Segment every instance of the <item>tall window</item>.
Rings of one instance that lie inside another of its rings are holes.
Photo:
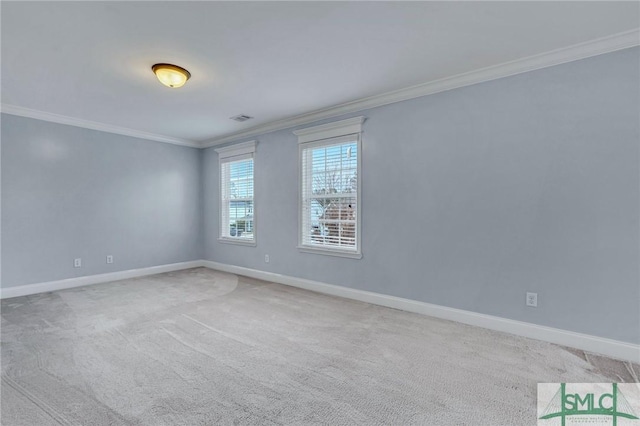
[[[305,251],[351,257],[361,258],[360,243],[360,157],[360,139],[363,116],[293,132],[299,137],[301,170],[300,235],[299,248]]]
[[[220,241],[227,242],[255,245],[256,238],[255,219],[254,184],[254,158],[256,142],[252,141],[218,149],[220,170]]]

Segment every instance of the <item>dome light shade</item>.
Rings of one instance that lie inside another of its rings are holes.
[[[185,69],[175,65],[164,63],[160,63],[152,66],[152,69],[160,82],[166,86],[172,88],[177,88],[182,87],[191,76],[191,74]]]

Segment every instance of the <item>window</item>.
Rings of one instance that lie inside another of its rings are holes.
[[[220,172],[220,241],[243,244],[256,245],[254,188],[254,158],[256,142],[252,141],[218,149]]]
[[[341,256],[360,258],[360,227],[361,129],[364,117],[355,118],[295,131],[300,143],[300,167],[301,175],[299,249],[304,251]]]

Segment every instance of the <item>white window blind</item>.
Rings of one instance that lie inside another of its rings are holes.
[[[232,242],[254,244],[256,232],[255,223],[254,182],[254,165],[255,141],[215,150],[219,152],[220,176],[220,239],[225,242]]]
[[[360,163],[360,132],[340,136],[300,143],[301,179],[300,232],[300,249],[328,254],[345,255],[351,257],[360,257],[360,205],[359,201]],[[334,125],[331,129],[331,135],[338,133]],[[305,136],[306,140],[311,139],[307,130]],[[350,125],[347,129],[353,131],[354,127]],[[318,136],[323,136],[323,131]]]

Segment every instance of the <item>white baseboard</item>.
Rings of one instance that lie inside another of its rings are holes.
[[[392,296],[328,284],[320,282],[242,267],[210,261],[202,261],[202,266],[217,270],[296,287],[327,294],[435,317],[480,327],[544,341],[596,353],[623,360],[640,363],[640,345],[544,326],[458,309]]]
[[[519,321],[397,297],[273,273],[205,260],[198,260],[102,274],[87,276],[0,289],[0,299],[16,297],[126,279],[131,278],[204,266],[213,269],[336,296],[454,321],[467,324],[575,348],[633,362],[640,363],[640,345]]]
[[[38,283],[0,289],[0,299],[10,298],[60,290],[77,287],[126,279],[143,276],[191,268],[204,266],[203,261],[197,260],[156,266],[144,268],[121,271],[109,273],[72,278],[54,281]]]

